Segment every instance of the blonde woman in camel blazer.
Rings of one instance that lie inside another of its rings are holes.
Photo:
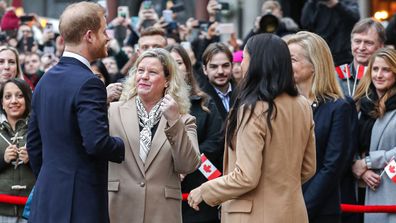
[[[130,78],[125,84],[124,93],[120,102],[112,103],[109,109],[110,134],[121,137],[125,142],[125,161],[121,164],[110,163],[108,184],[110,221],[114,223],[139,223],[164,222],[181,223],[181,187],[180,174],[187,174],[196,170],[200,163],[198,144],[196,130],[195,118],[187,113],[189,108],[188,88],[182,76],[177,69],[174,61],[168,52],[162,49],[155,49],[144,52],[137,60],[136,66],[133,70]],[[150,149],[146,157],[142,156],[141,145],[142,132],[143,128],[141,114],[143,108],[148,113],[152,111],[158,111],[153,118],[155,124],[150,128],[151,138]]]

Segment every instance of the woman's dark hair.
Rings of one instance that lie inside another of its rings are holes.
[[[110,83],[110,76],[104,64],[101,60],[95,60],[90,63],[91,66],[96,66],[100,72],[103,76],[105,80],[105,86],[108,86]]]
[[[13,78],[6,81],[6,82],[1,85],[0,94],[0,99],[1,105],[3,102],[4,90],[5,86],[9,83],[14,83],[21,91],[25,100],[25,108],[26,108],[24,113],[23,116],[25,118],[30,114],[31,108],[32,92],[30,87],[24,80],[17,78]],[[4,109],[3,110],[3,106],[1,106],[1,110],[7,117],[7,115]]]
[[[240,107],[245,111],[250,110],[248,119],[250,119],[253,111],[258,101],[264,101],[268,103],[268,108],[266,112],[266,121],[272,134],[272,130],[271,119],[276,119],[276,106],[274,101],[276,97],[283,93],[286,93],[291,96],[297,96],[298,92],[294,80],[290,53],[287,44],[280,38],[273,34],[266,33],[253,36],[249,39],[245,48],[250,57],[249,66],[237,90],[236,100],[230,111],[227,120],[227,143],[231,145],[232,138],[241,126],[237,126],[237,114]]]
[[[191,91],[190,95],[193,96],[199,96],[201,99],[201,108],[205,111],[210,112],[206,104],[208,101],[208,95],[200,89],[197,83],[193,73],[193,69],[192,64],[187,52],[181,45],[177,44],[171,44],[173,45],[168,45],[165,49],[169,51],[171,54],[171,52],[175,52],[180,55],[186,68],[186,75],[185,80],[190,87],[191,87]]]

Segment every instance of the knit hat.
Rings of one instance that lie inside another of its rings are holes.
[[[10,10],[5,12],[1,20],[1,25],[0,23],[1,30],[14,30],[18,29],[19,25],[19,19],[16,15],[14,10]]]
[[[237,63],[241,63],[243,58],[243,52],[244,51],[240,50],[233,53],[233,60],[234,64],[235,62]]]

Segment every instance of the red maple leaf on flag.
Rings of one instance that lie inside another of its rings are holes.
[[[395,166],[391,165],[390,167],[389,165],[389,172],[394,173],[395,173]]]
[[[211,171],[211,166],[209,165],[204,164],[203,169],[205,172],[210,173]]]

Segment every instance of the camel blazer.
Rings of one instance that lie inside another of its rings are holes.
[[[109,176],[108,180],[110,221],[113,223],[153,223],[158,222],[181,223],[181,184],[179,174],[187,174],[196,170],[200,163],[199,149],[198,144],[196,130],[195,118],[190,115],[183,115],[173,126],[168,126],[166,119],[162,116],[152,140],[152,146],[144,165],[139,155],[139,126],[135,98],[133,98],[125,102],[119,102],[111,103],[109,111],[110,134],[114,136],[118,136],[124,140],[125,144],[125,161],[120,165],[109,162]]]
[[[276,109],[276,118],[271,121],[273,132],[271,133],[266,121],[266,111],[268,107],[267,102],[258,102],[249,120],[249,113],[238,110],[238,122],[241,126],[233,138],[231,147],[226,145],[224,160],[224,176],[209,181],[201,185],[201,189],[203,200],[210,205],[217,205],[222,203],[222,222],[231,223],[300,223],[309,222],[303,197],[301,185],[314,175],[316,167],[316,159],[314,129],[312,110],[307,100],[301,96],[293,97],[283,93],[275,99]]]

